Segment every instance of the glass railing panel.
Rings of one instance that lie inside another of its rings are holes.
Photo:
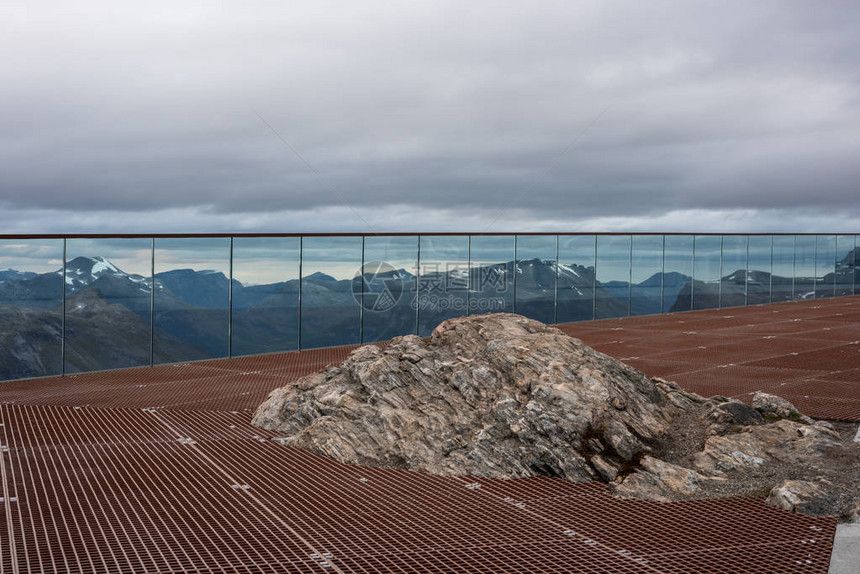
[[[746,305],[747,291],[747,274],[748,264],[747,260],[748,238],[743,235],[724,235],[722,239],[722,253],[720,299],[720,307],[732,307]]]
[[[631,302],[630,300],[631,315],[641,315],[658,314],[662,312],[663,272],[663,235],[634,235],[632,239]]]
[[[854,276],[855,242],[855,237],[852,235],[840,235],[836,237],[836,258],[835,281],[835,290],[836,296],[845,296],[853,294]]]
[[[749,237],[749,253],[747,283],[747,304],[752,305],[770,303],[770,297],[772,266],[772,236],[766,236],[755,235]]]
[[[719,293],[721,285],[721,236],[696,236],[695,241],[693,299],[693,306],[694,310],[717,308],[719,304]]]
[[[515,240],[513,235],[501,236],[483,236],[477,235],[470,238],[470,270],[471,286],[469,294],[469,314],[479,314],[514,311],[514,265],[515,255],[514,250]]]
[[[595,318],[600,319],[623,317],[629,316],[630,304],[630,277],[631,235],[613,235],[611,236],[598,236],[597,241],[596,268],[597,278],[596,285]]]
[[[816,299],[834,297],[836,288],[836,277],[837,237],[834,235],[819,235],[816,239],[816,251],[815,296]]]
[[[772,302],[782,302],[792,300],[794,288],[794,268],[795,236],[776,235],[773,237],[772,280],[772,294],[771,298]]]
[[[62,353],[63,239],[9,239],[0,241],[0,380],[55,375],[62,373]]]
[[[418,236],[367,236],[365,239],[363,272],[360,278],[363,291],[359,293],[359,300],[363,308],[363,342],[387,341],[393,337],[417,333],[417,314],[414,306],[417,296]]]
[[[854,262],[854,294],[856,295],[860,294],[860,235],[855,235]]]
[[[229,318],[229,237],[211,238],[155,238],[155,273],[153,354],[155,363],[174,362],[228,356]]]
[[[443,320],[466,315],[470,275],[469,268],[469,238],[465,236],[431,236],[420,237],[420,256],[418,312],[419,336],[428,336]]]
[[[362,260],[362,237],[304,237],[302,247],[301,322],[301,348],[315,348],[359,343],[361,335],[360,281],[355,278],[360,275]]]
[[[298,348],[300,239],[296,237],[238,237],[233,239],[233,260],[231,352],[234,356],[294,350]]]
[[[519,236],[516,243],[517,257],[516,309],[518,314],[549,324],[555,323],[555,310],[557,241],[556,236]]]
[[[799,300],[815,299],[816,256],[816,236],[805,236],[797,235],[795,245],[795,274],[793,299]]]
[[[557,322],[562,323],[589,320],[594,319],[595,270],[595,257],[596,241],[594,235],[560,235],[559,240],[559,248]]]
[[[148,238],[79,239],[67,239],[66,256],[66,330],[65,371],[69,373],[149,365],[151,358],[151,302],[152,240]]]
[[[693,279],[693,248],[694,240],[692,235],[665,235],[665,244],[663,286],[663,312],[689,311],[692,307]]]

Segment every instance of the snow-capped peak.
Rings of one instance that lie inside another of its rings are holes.
[[[108,260],[100,256],[92,257],[94,263],[90,273],[94,276],[98,276],[106,272],[111,272],[117,274],[122,274],[122,272]]]

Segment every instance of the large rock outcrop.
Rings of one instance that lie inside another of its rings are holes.
[[[495,477],[512,477],[538,474],[563,477],[572,480],[612,480],[638,466],[641,458],[668,432],[674,415],[705,401],[672,384],[655,380],[555,329],[517,315],[495,314],[448,320],[435,330],[428,342],[412,335],[394,339],[384,351],[373,345],[357,349],[341,366],[334,366],[273,392],[255,414],[254,425],[285,432],[288,444],[333,457],[347,463],[415,469],[438,474],[464,474]]]
[[[439,326],[428,341],[414,336],[395,338],[384,350],[372,345],[358,348],[340,366],[332,366],[274,391],[256,412],[252,423],[285,434],[279,441],[354,464],[419,470],[442,475],[467,475],[503,478],[540,474],[575,480],[600,480],[611,483],[615,495],[660,500],[728,496],[769,490],[787,480],[795,481],[772,495],[773,500],[803,512],[846,513],[860,501],[857,447],[847,446],[830,423],[808,419],[783,398],[757,394],[752,406],[724,397],[705,398],[684,391],[673,383],[651,378],[555,329],[517,315],[495,314],[448,320]],[[802,487],[810,481],[816,483],[815,503],[802,503]]]

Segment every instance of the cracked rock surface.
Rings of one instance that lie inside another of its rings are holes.
[[[575,481],[596,480],[612,483],[616,495],[665,500],[738,494],[738,477],[759,476],[772,487],[778,483],[771,469],[805,459],[816,469],[828,467],[828,458],[842,447],[840,436],[829,423],[811,421],[778,397],[762,397],[752,407],[725,397],[703,398],[666,381],[651,378],[552,327],[517,315],[489,314],[448,320],[435,329],[429,341],[412,335],[396,338],[383,350],[373,345],[357,348],[341,365],[329,367],[272,392],[255,414],[253,424],[285,434],[279,441],[353,464],[417,470],[442,475],[468,475],[500,478],[546,475]],[[747,489],[762,489],[762,481],[750,480]],[[784,479],[808,478],[791,475]]]

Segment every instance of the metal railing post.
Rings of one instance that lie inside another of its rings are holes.
[[[365,250],[365,236],[361,235],[361,259],[359,273],[360,294],[359,325],[359,340],[360,344],[364,344],[364,300],[365,290],[364,288],[365,284],[364,280]]]
[[[720,248],[718,283],[718,303],[717,308],[722,310],[722,288],[724,272],[723,271],[724,247],[724,236],[720,234]]]
[[[154,335],[155,325],[155,292],[156,288],[155,281],[155,237],[151,237],[150,277],[151,281],[150,290],[150,366],[154,366],[154,351],[155,339]]]
[[[632,274],[633,252],[633,237],[632,233],[629,237],[628,258],[628,296],[627,315],[628,317],[632,316]]]
[[[556,235],[555,254],[555,282],[554,297],[553,320],[553,324],[558,324],[558,306],[559,284],[560,269],[559,252],[559,235]]]
[[[593,268],[592,303],[592,321],[597,318],[596,312],[597,304],[597,269],[598,241],[598,235],[594,234],[593,251]]]
[[[470,303],[471,299],[471,253],[471,240],[472,236],[468,234],[467,239],[467,278],[466,301],[466,316],[471,315]]]
[[[772,291],[773,283],[773,275],[774,253],[774,237],[772,234],[770,237],[770,260],[769,283],[769,292],[768,303],[773,303],[773,295]]]
[[[233,259],[234,239],[231,235],[229,242],[229,270],[228,293],[228,358],[232,358],[233,323]]]
[[[696,269],[695,267],[696,263],[696,237],[694,234],[692,237],[691,272],[691,280],[690,297],[691,301],[690,306],[690,310],[693,310],[695,307],[694,303],[695,291]]]
[[[421,279],[420,281],[421,271],[421,235],[418,235],[417,244],[416,270],[415,277],[415,334],[420,336],[420,310],[421,304],[420,291]]]
[[[661,314],[665,314],[665,278],[666,266],[665,262],[666,246],[666,237],[664,233],[662,236],[662,245],[661,249],[662,253],[661,260],[661,274],[660,297],[660,304]]]
[[[297,349],[302,350],[302,295],[303,273],[303,236],[299,236],[299,273],[298,282],[297,305]]]
[[[518,247],[518,237],[515,233],[514,238],[514,244],[513,277],[512,284],[513,292],[513,296],[512,307],[513,313],[516,313],[517,303],[517,281],[518,259],[518,255],[517,251]]]
[[[61,287],[62,291],[61,295],[62,303],[61,328],[61,348],[60,352],[61,358],[61,376],[65,375],[66,368],[65,367],[66,363],[65,359],[66,349],[66,315],[67,311],[66,306],[66,276],[67,270],[66,266],[67,260],[67,238],[63,237],[62,258],[62,283]]]

